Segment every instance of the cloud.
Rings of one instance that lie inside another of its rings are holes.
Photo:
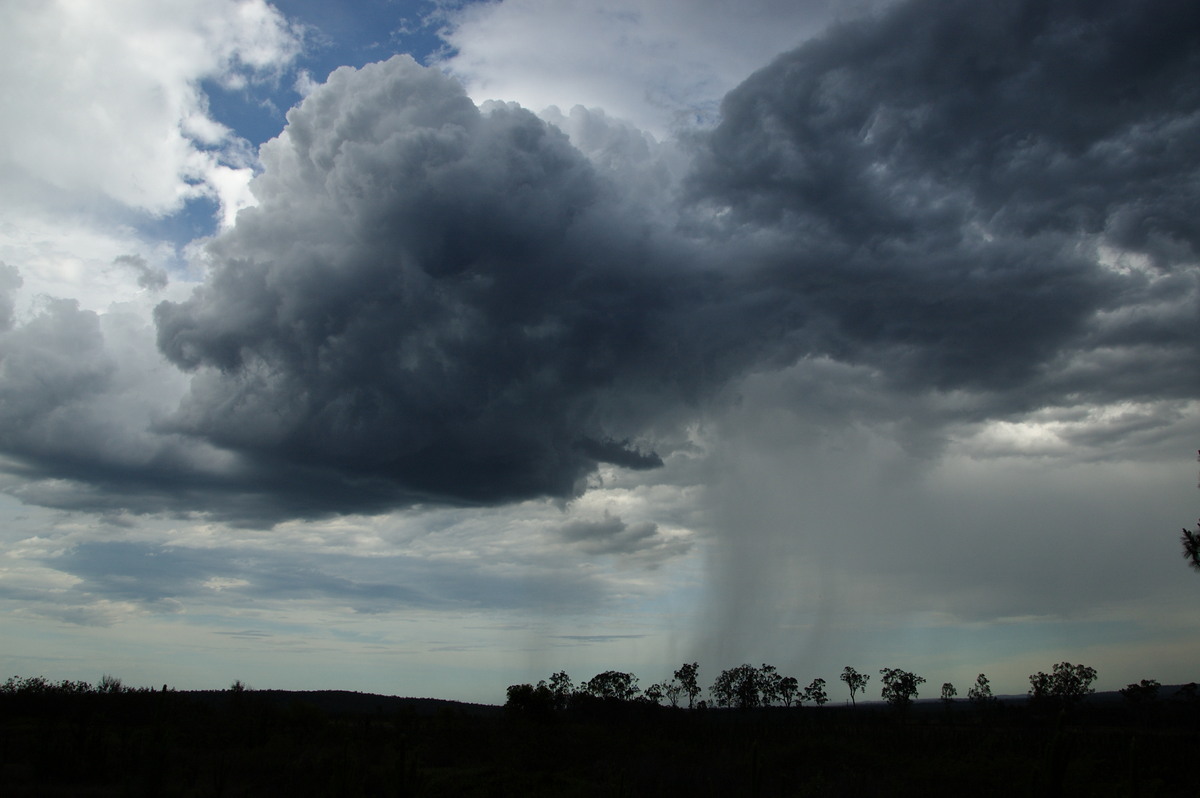
[[[686,190],[695,210],[709,214],[709,234],[752,263],[736,296],[763,296],[759,319],[777,323],[777,364],[729,386],[740,400],[707,428],[712,472],[704,501],[721,533],[710,551],[709,656],[730,660],[783,627],[797,631],[776,650],[831,651],[849,644],[840,630],[875,623],[912,631],[927,613],[974,622],[1019,615],[1080,618],[1101,603],[1150,600],[1171,547],[1146,544],[1144,530],[1169,526],[1161,509],[1173,483],[1145,465],[1195,436],[1197,270],[1196,227],[1179,216],[1194,191],[1200,161],[1184,131],[1197,121],[1197,19],[1183,4],[1003,4],[911,2],[862,22],[838,27],[764,67],[725,97],[718,126],[700,136]],[[1126,235],[1125,218],[1139,218],[1146,235]]]
[[[109,384],[116,366],[104,352],[98,315],[82,310],[71,300],[49,300],[41,314],[26,324],[6,332],[0,340],[0,374],[4,401],[0,427],[4,430],[6,448],[9,452],[23,448],[19,441],[31,442],[36,439],[51,445],[64,445],[62,427],[71,423],[66,417],[76,403],[104,390]]]
[[[1195,393],[1195,232],[1179,209],[1193,204],[1198,155],[1188,149],[1197,68],[1187,13],[1171,3],[1153,12],[1120,4],[1081,9],[1014,4],[978,15],[968,3],[913,3],[839,27],[776,59],[726,96],[718,125],[665,144],[598,110],[546,111],[548,122],[511,103],[474,104],[457,81],[404,57],[334,73],[288,114],[288,127],[260,150],[263,171],[251,185],[258,203],[206,246],[206,280],[187,298],[167,299],[155,311],[157,344],[168,365],[127,336],[124,356],[111,350],[116,318],[53,302],[35,319],[6,333],[15,398],[1,432],[31,481],[18,488],[25,499],[62,506],[209,513],[250,523],[431,504],[499,505],[532,498],[575,499],[597,481],[601,464],[653,471],[687,438],[688,425],[723,414],[756,376],[796,369],[810,377],[796,410],[844,423],[893,422],[912,451],[935,452],[949,425],[1014,422],[1057,410],[1098,418],[1111,402],[1138,403],[1137,422],[1069,427],[1074,440],[1108,444],[1164,431]],[[154,390],[149,429],[115,403],[168,369],[171,387]],[[1171,30],[1150,53],[1138,44],[1165,26]],[[54,380],[36,377],[39,357]],[[132,255],[120,262],[147,276]]]
[[[1196,21],[1185,6],[1139,7],[1108,3],[1082,8],[1013,3],[981,12],[970,4],[912,2],[870,21],[846,25],[774,61],[725,97],[720,124],[703,138],[690,184],[693,200],[717,214],[727,235],[759,246],[764,267],[753,274],[799,341],[798,353],[872,365],[903,386],[996,393],[1017,413],[1085,394],[1113,400],[1106,376],[1084,366],[1104,358],[1114,365],[1152,341],[1158,358],[1194,357],[1179,296],[1195,297],[1196,231],[1183,210],[1195,201],[1197,158],[1187,131],[1200,121],[1194,101]],[[1155,368],[1155,393],[1195,395],[1195,370]],[[1105,251],[1122,253],[1125,269],[1105,264]]]
[[[0,74],[10,88],[0,100],[0,112],[6,120],[0,131],[0,168],[10,189],[2,193],[9,202],[83,209],[105,201],[157,215],[179,210],[189,198],[206,197],[221,203],[227,222],[248,199],[245,189],[253,159],[242,140],[210,116],[200,82],[210,78],[230,87],[269,77],[298,54],[301,40],[277,11],[262,0],[175,0],[170,3],[135,0],[114,4],[18,3],[9,8],[4,32],[0,34]]]
[[[634,640],[646,637],[640,634],[630,635],[611,635],[556,635],[553,639],[566,640],[573,644],[607,643],[618,640]]]
[[[856,2],[753,0],[733,6],[716,0],[663,0],[653,3],[620,0],[601,4],[553,2],[549,0],[507,0],[501,3],[468,4],[450,15],[443,35],[453,50],[440,64],[465,83],[471,96],[479,102],[494,99],[513,100],[537,112],[549,107],[596,106],[659,137],[674,129],[714,119],[717,99],[770,57],[794,47],[838,19],[859,17],[883,3],[866,0]]]
[[[4,490],[32,504],[109,512],[132,507],[139,511],[196,510],[198,490],[237,473],[230,456],[196,441],[186,442],[154,426],[174,408],[186,389],[186,378],[156,351],[152,328],[136,306],[113,305],[105,314],[81,308],[77,300],[42,297],[28,317],[20,318],[0,333],[0,447],[3,451]],[[12,284],[21,276],[11,269],[6,272]]]
[[[155,291],[160,291],[168,285],[169,281],[168,275],[164,269],[150,266],[143,257],[136,255],[120,255],[114,261],[114,265],[125,266],[137,275],[137,283],[139,287]]]
[[[564,540],[577,546],[580,550],[597,555],[620,555],[648,567],[655,567],[668,558],[685,554],[692,548],[693,541],[686,537],[664,535],[657,523],[649,522],[627,523],[617,516],[606,512],[601,520],[580,520],[572,522],[562,527],[561,535]]]
[[[678,662],[776,661],[795,674],[835,674],[846,663],[993,672],[1016,689],[1064,647],[1098,637],[1145,651],[1176,650],[1160,641],[1195,637],[1187,597],[1195,590],[1171,532],[1194,517],[1193,451],[1198,422],[1196,204],[1197,22],[1188,4],[914,2],[857,6],[823,3],[570,4],[507,0],[451,13],[455,79],[400,58],[310,82],[279,137],[254,154],[203,100],[211,86],[283,99],[300,33],[263,3],[125,3],[85,35],[59,40],[49,7],[75,32],[93,12],[82,6],[18,4],[0,37],[9,148],[0,162],[0,384],[0,504],[8,543],[3,598],[24,671],[67,651],[45,620],[125,625],[121,655],[135,672],[171,645],[195,660],[197,635],[211,634],[193,683],[270,651],[303,654],[293,680],[346,679],[346,646],[380,662],[370,689],[388,689],[398,660],[486,701],[537,672],[623,667],[667,675]],[[153,236],[207,234],[188,198],[251,198],[258,204],[187,250]],[[486,648],[499,693],[455,653]],[[71,651],[63,661],[94,668],[94,653]],[[1157,677],[1195,662],[1176,652]]]
[[[32,502],[40,496],[79,502],[84,495],[109,504],[112,497],[96,496],[97,485],[153,478],[153,461],[171,451],[194,472],[196,443],[186,455],[168,438],[147,429],[181,394],[182,379],[154,350],[149,301],[187,294],[186,280],[171,282],[168,271],[182,277],[181,241],[154,240],[187,212],[219,210],[227,223],[250,198],[246,187],[257,160],[246,142],[212,117],[202,85],[206,80],[226,85],[268,82],[300,52],[301,34],[263,0],[153,2],[129,0],[115,4],[17,2],[6,8],[6,24],[0,34],[0,77],[8,88],[0,99],[0,216],[0,258],[8,265],[0,279],[0,368],[5,376],[0,424],[6,469],[22,474],[5,484]],[[203,233],[211,229],[212,218],[197,223]]]
[[[659,140],[647,132],[608,114],[602,109],[575,105],[565,115],[557,106],[550,106],[539,113],[539,117],[565,132],[574,146],[585,155],[595,168],[620,187],[627,195],[641,198],[646,212],[656,213],[660,218],[659,223],[670,226],[676,223],[675,211],[678,183],[689,168],[688,158],[673,139]]]
[[[84,541],[40,559],[43,567],[71,577],[71,586],[53,591],[0,590],[4,598],[20,598],[36,605],[41,613],[89,624],[109,614],[104,608],[124,607],[134,612],[176,612],[183,602],[246,609],[279,601],[320,600],[364,614],[416,609],[554,609],[565,614],[603,601],[601,581],[548,571],[541,573],[514,573],[473,560],[440,561],[401,555],[367,557],[323,552],[318,566],[309,555],[243,545],[236,548],[193,548],[127,541]]]
[[[686,365],[689,354],[671,285],[690,278],[676,242],[650,228],[636,202],[593,166],[558,130],[517,107],[493,105],[481,113],[455,82],[402,56],[357,70],[341,69],[290,113],[286,132],[261,149],[265,172],[253,184],[260,205],[241,214],[237,227],[209,245],[210,279],[186,302],[161,304],[156,312],[160,348],[177,366],[195,372],[189,395],[172,421],[172,429],[236,451],[259,465],[322,469],[331,482],[377,483],[393,502],[503,502],[544,495],[576,497],[600,461],[644,469],[662,462],[635,442],[666,403],[695,388]],[[664,367],[664,347],[679,351],[680,362]]]
[[[15,292],[24,283],[16,268],[0,261],[0,332],[6,331],[12,327],[14,319],[15,299]]]

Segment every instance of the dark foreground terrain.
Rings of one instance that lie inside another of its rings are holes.
[[[1140,707],[1095,699],[1071,710],[1006,702],[989,706],[919,704],[902,713],[883,706],[691,711],[633,703],[591,705],[531,716],[493,707],[333,692],[226,691],[202,693],[145,691],[69,694],[53,693],[0,695],[0,796],[94,796],[312,796],[950,796],[1192,796],[1200,793],[1196,760],[1200,714],[1193,703],[1164,700]]]

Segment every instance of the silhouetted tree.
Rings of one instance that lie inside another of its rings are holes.
[[[599,674],[586,682],[583,689],[587,693],[598,698],[625,701],[631,700],[638,694],[637,678],[634,674],[609,670]]]
[[[674,678],[679,684],[684,692],[688,697],[688,708],[691,709],[695,706],[695,701],[701,690],[698,681],[698,663],[693,662],[689,664],[685,662],[674,674]]]
[[[528,698],[532,695],[534,688],[532,684],[526,683],[508,685],[506,692],[506,708],[515,708],[529,704]]]
[[[665,686],[659,682],[651,685],[643,690],[643,698],[647,701],[655,705],[659,705],[665,694]]]
[[[123,692],[123,685],[119,678],[107,674],[103,674],[96,687],[96,692],[107,694],[116,694]]]
[[[1143,679],[1139,683],[1126,685],[1128,686],[1118,692],[1132,705],[1142,705],[1151,703],[1157,700],[1161,684],[1156,680],[1149,680]]]
[[[760,705],[760,671],[747,663],[734,668],[723,671],[714,683],[710,691],[719,706],[745,708],[752,708]]]
[[[672,707],[677,707],[680,698],[684,691],[684,687],[675,679],[665,685],[664,692]]]
[[[781,683],[782,678],[775,667],[765,663],[759,668],[758,685],[761,697],[761,703],[765,706],[770,706],[781,698]]]
[[[995,701],[988,678],[982,673],[977,676],[975,685],[968,690],[968,699],[973,702],[976,706],[983,706],[991,703]]]
[[[942,684],[941,693],[941,700],[947,704],[952,703],[957,695],[957,691],[955,687],[952,683],[947,682]]]
[[[916,676],[909,672],[899,669],[884,668],[880,670],[882,684],[881,697],[894,707],[901,708],[907,707],[913,698],[918,696],[918,686],[926,681],[923,677]]]
[[[15,696],[34,696],[53,695],[66,696],[81,695],[100,691],[99,687],[93,688],[88,682],[66,680],[56,683],[51,682],[42,676],[32,677],[24,677],[14,676],[8,678],[0,687],[0,695]]]
[[[1051,674],[1040,672],[1029,676],[1031,687],[1029,694],[1032,701],[1043,704],[1053,702],[1064,708],[1074,705],[1086,695],[1095,692],[1090,686],[1097,676],[1095,669],[1082,665],[1073,665],[1068,662],[1060,662],[1054,666]]]
[[[718,677],[714,682],[709,691],[713,699],[718,706],[734,706],[736,699],[736,691],[734,683],[734,676],[732,670],[725,670],[720,673]]]
[[[860,674],[852,667],[846,666],[839,678],[846,683],[850,691],[852,701],[852,705],[856,705],[855,694],[860,691],[865,692],[865,686],[870,677],[868,674]]]
[[[1182,553],[1183,557],[1189,561],[1189,565],[1195,569],[1200,570],[1200,522],[1198,522],[1197,527],[1195,531],[1182,528],[1181,542],[1183,549]]]
[[[799,689],[798,681],[793,677],[783,677],[780,681],[780,695],[786,707],[791,707],[797,696]]]
[[[527,716],[543,716],[548,715],[554,706],[554,697],[550,689],[543,680],[536,687],[528,683],[511,685],[507,688],[505,710],[515,714]]]
[[[829,700],[825,690],[826,684],[825,680],[821,678],[816,678],[804,689],[803,700],[814,702],[818,707],[822,706]]]
[[[565,709],[568,705],[571,696],[575,690],[573,683],[568,674],[564,671],[559,671],[550,677],[548,688],[552,696],[554,708],[560,710]]]
[[[1182,556],[1189,561],[1189,565],[1195,569],[1200,570],[1200,522],[1198,522],[1196,531],[1183,528],[1181,537],[1182,551]],[[1200,460],[1200,452],[1198,452],[1198,460]]]

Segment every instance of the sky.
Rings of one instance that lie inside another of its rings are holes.
[[[7,0],[0,40],[0,615],[0,670],[12,674],[195,688],[341,689],[501,704],[507,686],[565,670],[578,681],[608,669],[635,672],[644,687],[697,660],[703,685],[733,665],[768,663],[801,681],[893,667],[964,690],[985,672],[997,693],[1026,693],[1029,675],[1065,660],[1096,667],[1100,690],[1152,677],[1165,684],[1200,680],[1200,577],[1180,558],[1179,530],[1198,515],[1200,224],[1200,14],[1191,2],[868,0],[455,1]]]

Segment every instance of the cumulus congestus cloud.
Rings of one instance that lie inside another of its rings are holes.
[[[259,203],[209,247],[210,278],[186,303],[162,303],[156,311],[159,347],[178,367],[195,372],[190,391],[169,427],[237,452],[259,465],[319,472],[335,483],[370,485],[390,502],[500,502],[539,496],[574,497],[601,460],[639,469],[661,462],[637,441],[665,401],[672,405],[691,389],[687,363],[666,364],[665,350],[688,358],[671,283],[686,279],[683,261],[619,187],[603,177],[560,131],[520,108],[495,103],[481,112],[456,82],[403,56],[359,69],[341,69],[290,113],[286,131],[261,149],[265,171],[253,184]]]

